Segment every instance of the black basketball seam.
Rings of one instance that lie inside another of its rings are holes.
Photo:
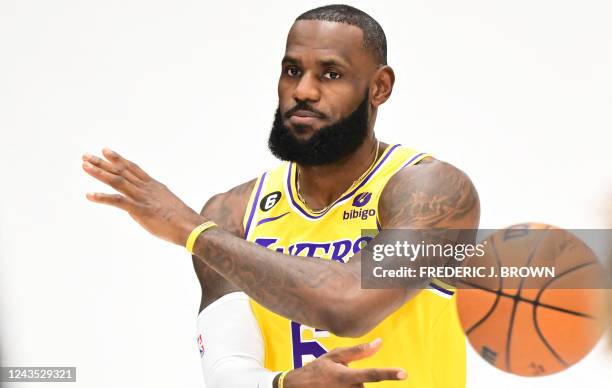
[[[513,304],[512,311],[509,324],[508,333],[506,343],[506,367],[508,372],[511,372],[510,354],[511,348],[511,343],[514,321],[519,300],[523,285],[524,285],[525,278],[522,278],[519,284],[516,296],[513,300]],[[526,265],[530,264],[539,246],[543,239],[543,237],[540,237],[529,255],[527,260]],[[548,225],[547,227],[543,229],[548,229]]]
[[[600,262],[596,260],[589,262],[580,264],[576,266],[569,269],[568,269],[557,276],[547,281],[542,287],[536,297],[536,301],[538,301],[542,294],[544,290],[546,290],[550,285],[550,284],[564,276],[570,273],[585,267],[599,263]]]
[[[538,303],[536,304],[540,307],[546,308],[557,311],[581,317],[591,319],[597,319],[599,318],[584,313],[563,308],[543,303]],[[476,284],[464,281],[460,281],[460,282],[469,286],[488,292],[497,294],[502,297],[515,298],[517,295],[508,294],[501,291],[497,291],[485,288]],[[535,301],[521,297],[516,298],[521,302],[532,304],[532,305],[536,303]]]
[[[553,278],[546,283],[539,291],[533,304],[533,312],[532,317],[534,326],[539,337],[551,354],[565,367],[569,366],[568,365],[548,342],[541,331],[539,325],[537,318],[537,309],[540,305],[539,301],[544,291],[556,280],[570,273],[583,268],[597,263],[597,261],[594,261],[581,264],[569,269],[562,273],[557,277]]]
[[[547,281],[542,287],[539,291],[534,302],[535,305],[545,307],[549,307],[551,305],[540,303],[540,299],[543,293],[553,282],[570,273],[594,264],[599,262],[596,260],[590,262],[584,263],[568,269],[557,276]],[[587,314],[583,313],[576,312],[571,310],[560,308],[556,308],[554,309],[562,312],[580,316],[587,318],[596,319],[598,318]]]
[[[533,312],[532,317],[534,326],[539,337],[549,351],[557,360],[560,363],[565,367],[569,366],[558,354],[548,342],[541,331],[537,319],[537,313],[538,304],[533,304]]]
[[[497,293],[496,298],[493,304],[489,310],[479,321],[474,324],[466,331],[466,335],[468,335],[475,329],[488,319],[488,318],[494,311],[497,306],[500,299],[500,293],[503,288],[503,278],[499,278],[499,287]],[[495,245],[493,237],[491,240],[491,246],[493,250],[495,259],[498,267],[502,266],[501,265]]]

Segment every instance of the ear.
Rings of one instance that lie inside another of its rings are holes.
[[[386,102],[391,95],[395,79],[394,70],[389,66],[385,65],[377,69],[372,79],[371,86],[370,85],[371,101],[372,105],[376,108]]]

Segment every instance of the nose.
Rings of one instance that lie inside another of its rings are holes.
[[[320,98],[320,94],[319,83],[318,78],[310,73],[305,73],[300,79],[293,93],[293,98],[298,102],[304,101],[317,102]]]

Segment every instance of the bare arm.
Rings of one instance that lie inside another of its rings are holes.
[[[235,187],[225,193],[218,194],[210,198],[204,206],[200,214],[204,218],[214,221],[227,232],[236,237],[241,238],[243,233],[242,217],[246,208],[250,193],[255,183],[255,179]],[[200,307],[200,311],[213,302],[222,296],[231,292],[240,291],[240,288],[227,281],[224,277],[208,266],[194,255],[192,257],[194,268],[202,289],[202,297]]]
[[[236,299],[229,302],[234,305],[217,305],[216,310],[208,311],[203,330],[206,334],[208,350],[201,359],[206,383],[210,387],[238,386],[277,387],[279,374],[263,367],[264,354],[263,341],[250,307],[241,300]],[[403,370],[375,368],[361,370],[348,368],[345,364],[351,361],[367,357],[375,353],[381,345],[377,342],[373,344],[363,344],[349,348],[336,349],[303,367],[291,371],[285,380],[284,387],[307,387],[311,386],[344,387],[359,385],[365,382],[402,379],[406,376]],[[240,238],[244,235],[242,220],[255,180],[251,180],[228,191],[210,198],[200,213],[202,217],[213,221],[233,236]],[[232,284],[197,257],[193,256],[194,267],[202,288],[201,310],[228,293],[239,291],[239,288]],[[222,337],[228,335],[232,336],[231,341]]]
[[[360,274],[361,253],[354,254],[348,265],[321,259],[292,257],[289,265],[286,255],[235,239],[223,230],[217,229],[204,234],[197,241],[195,254],[231,281],[242,286],[246,293],[268,308],[294,320],[345,336],[359,336],[367,332],[416,293],[417,289],[362,289]],[[469,178],[455,167],[439,161],[429,160],[398,173],[387,185],[382,195],[379,210],[383,229],[416,228],[455,228],[474,229],[478,227],[479,207],[477,194]],[[374,238],[373,245],[383,236]]]
[[[347,336],[358,336],[368,331],[416,292],[403,289],[364,290],[360,286],[359,266],[361,254],[354,255],[349,266],[326,260],[287,256],[247,242],[220,228],[215,228],[203,233],[196,243],[195,255],[210,267],[269,309],[296,321]],[[451,165],[432,159],[398,173],[388,183],[381,198],[380,213],[383,228],[474,228],[478,227],[479,211],[478,198],[472,183],[466,175]],[[190,209],[164,186],[151,178],[137,166],[109,150],[104,150],[110,167],[85,155],[84,171],[121,192],[124,195],[88,194],[88,198],[95,202],[109,204],[125,210],[146,229],[157,236],[183,246],[190,231],[206,219]]]

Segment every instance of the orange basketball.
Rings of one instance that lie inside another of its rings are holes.
[[[603,334],[606,297],[604,268],[592,251],[583,241],[566,231],[542,224],[521,224],[497,231],[486,239],[484,257],[472,260],[467,265],[478,265],[477,260],[491,264],[501,271],[502,267],[508,268],[543,267],[554,268],[555,277],[541,278],[536,276],[524,277],[494,277],[472,278],[462,281],[457,293],[458,310],[461,323],[472,347],[487,361],[499,369],[522,376],[539,376],[558,372],[578,362],[593,348]]]

